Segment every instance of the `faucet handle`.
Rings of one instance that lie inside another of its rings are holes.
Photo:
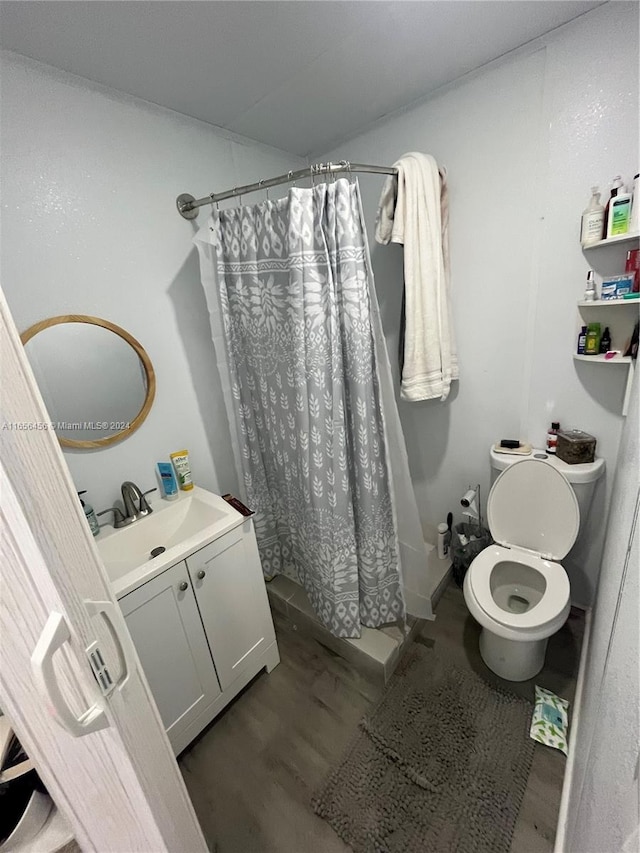
[[[139,504],[140,504],[140,513],[144,512],[148,513],[152,512],[152,508],[151,508],[146,500],[146,495],[151,493],[157,491],[157,486],[142,493]]]
[[[120,524],[125,521],[122,511],[116,506],[114,506],[101,511],[95,514],[97,516],[101,516],[109,512],[113,512],[114,518],[114,526],[118,526]]]

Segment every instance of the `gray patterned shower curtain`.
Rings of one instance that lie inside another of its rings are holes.
[[[286,198],[214,212],[204,241],[214,245],[223,341],[215,338],[219,360],[222,343],[230,378],[230,387],[246,501],[255,511],[254,522],[264,572],[267,577],[282,573],[303,585],[320,620],[338,637],[359,637],[362,625],[375,627],[404,617],[398,541],[378,376],[378,358],[371,317],[371,300],[375,298],[369,272],[366,241],[357,185],[343,179],[309,188],[291,188]]]

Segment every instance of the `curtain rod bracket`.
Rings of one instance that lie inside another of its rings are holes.
[[[198,208],[193,207],[193,203],[196,199],[193,195],[186,193],[181,193],[176,200],[176,204],[178,211],[182,217],[188,220],[194,220],[198,215]]]

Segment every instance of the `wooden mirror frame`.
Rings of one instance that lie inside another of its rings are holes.
[[[155,375],[150,358],[141,344],[124,329],[106,320],[88,315],[60,315],[35,323],[20,335],[23,346],[37,334],[43,330],[59,324],[72,323],[83,323],[96,325],[116,334],[132,347],[139,357],[144,369],[146,378],[146,394],[142,407],[127,428],[111,435],[94,441],[76,440],[57,436],[60,446],[77,449],[97,449],[109,446],[122,440],[137,430],[145,420],[150,410],[155,397],[156,385]]]

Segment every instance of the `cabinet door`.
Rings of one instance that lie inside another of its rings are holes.
[[[224,690],[274,642],[275,636],[259,557],[251,520],[238,527],[186,559],[201,616],[209,642],[220,684]]]
[[[119,602],[132,638],[170,740],[173,744],[177,737],[221,692],[184,560],[124,597]]]

